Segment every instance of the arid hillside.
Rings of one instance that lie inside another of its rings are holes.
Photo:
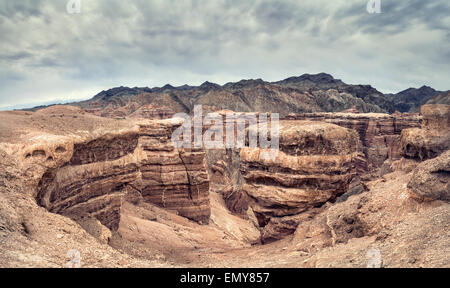
[[[76,254],[81,267],[368,267],[450,267],[450,146],[450,105],[424,105],[420,114],[344,113],[293,113],[280,122],[280,149],[274,158],[266,158],[264,148],[191,149],[175,147],[171,140],[172,132],[183,124],[179,119],[169,118],[166,107],[138,107],[131,113],[101,117],[99,111],[111,111],[99,95],[97,111],[85,103],[83,108],[71,106],[54,106],[36,111],[0,111],[0,267],[63,267],[72,265]],[[235,112],[222,110],[223,117]]]

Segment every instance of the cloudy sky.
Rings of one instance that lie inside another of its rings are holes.
[[[102,90],[118,86],[162,86],[167,83],[174,85],[197,85],[207,80],[221,84],[242,79],[258,78],[273,81],[303,74],[325,72],[351,84],[370,84],[383,92],[397,92],[406,88],[427,85],[440,90],[450,90],[450,0],[381,0],[381,13],[369,14],[366,9],[368,0],[169,0],[81,0],[81,14],[68,14],[66,7],[68,0],[0,0],[0,109],[8,107],[33,106],[37,104],[89,98]]]

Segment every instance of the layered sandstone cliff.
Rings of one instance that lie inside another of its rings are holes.
[[[364,148],[364,153],[366,157],[369,169],[379,167],[388,159],[398,159],[401,157],[400,136],[402,131],[407,128],[420,127],[421,118],[416,114],[400,113],[391,115],[387,114],[371,113],[364,113],[360,114],[354,113],[306,113],[302,114],[290,114],[285,118],[291,120],[307,120],[318,121],[335,124],[344,127],[357,131]]]
[[[415,159],[424,160],[434,158],[450,148],[450,105],[438,104],[433,105],[425,105],[421,107],[421,112],[423,119],[422,128],[408,129],[404,130],[401,135],[401,150],[404,157]]]
[[[208,192],[209,181],[205,165],[204,152],[200,150],[174,149],[171,140],[172,133],[181,123],[177,121],[154,121],[97,117],[73,107],[56,106],[36,112],[0,112],[0,230],[0,267],[63,267],[71,259],[66,259],[67,252],[72,249],[80,251],[82,267],[172,266],[175,261],[182,266],[197,260],[199,249],[205,249],[214,253],[229,249],[246,247],[259,241],[259,232],[252,223],[229,213],[219,194]]]
[[[130,114],[128,116],[132,118],[158,119],[168,119],[172,117],[175,113],[170,107],[164,106],[159,106],[153,105],[149,104],[151,105],[144,105],[140,107]]]
[[[244,218],[248,218],[248,196],[242,192],[242,176],[240,172],[240,155],[241,149],[244,144],[248,146],[249,130],[249,125],[259,123],[261,114],[264,114],[267,120],[267,124],[269,129],[271,118],[270,113],[242,113],[224,110],[214,112],[223,124],[222,134],[224,139],[224,148],[209,149],[206,151],[207,165],[208,171],[210,175],[210,182],[211,190],[222,194],[228,209],[235,214],[239,215]],[[225,145],[230,133],[232,136],[230,143],[234,144],[230,147]],[[241,133],[243,141],[238,146],[238,134]],[[204,125],[203,131],[210,129],[212,125]],[[249,217],[254,217],[251,212]]]
[[[75,249],[80,252],[83,267],[175,266],[180,267],[367,267],[369,252],[378,251],[382,267],[448,267],[449,243],[448,152],[419,164],[420,158],[395,160],[383,177],[364,179],[358,185],[358,177],[366,160],[358,132],[328,123],[301,120],[281,121],[280,151],[276,154],[256,148],[209,150],[206,158],[209,168],[204,166],[203,151],[175,149],[169,139],[178,122],[96,117],[77,108],[56,106],[34,113],[21,111],[0,113],[0,256],[0,267],[63,267],[67,264],[68,250]],[[435,121],[434,130],[443,130],[448,122]],[[207,177],[212,181],[213,192],[206,193]],[[209,225],[199,225],[208,214],[210,209]],[[240,217],[231,214],[227,209],[239,211]],[[260,240],[266,243],[279,240],[269,245],[258,245]]]
[[[361,151],[361,146],[358,135],[355,131],[331,124],[308,121],[280,121],[280,151],[276,152],[274,157],[267,157],[268,152],[258,148],[243,148],[240,153],[241,164],[240,168],[244,181],[241,191],[248,196],[249,204],[256,216],[260,226],[264,227],[262,233],[264,241],[268,241],[278,239],[294,232],[299,221],[290,217],[320,206],[329,201],[333,201],[337,196],[346,192],[351,182],[357,175],[357,164]],[[264,229],[271,229],[274,223],[279,223],[276,233],[267,233]],[[286,228],[279,229],[285,220],[291,221]]]
[[[172,133],[179,125],[172,125],[170,121],[161,121],[164,125],[155,127],[154,124],[140,126],[140,146],[144,154],[140,164],[140,169],[142,181],[142,195],[145,200],[167,209],[171,209],[176,211],[181,215],[199,222],[208,223],[210,214],[209,197],[209,177],[206,169],[205,154],[204,150],[198,149],[175,149],[171,140]]]
[[[113,230],[117,229],[120,221],[120,211],[123,201],[137,202],[141,200],[174,211],[185,217],[203,223],[208,223],[210,214],[209,197],[209,179],[206,170],[203,151],[190,151],[175,149],[170,139],[173,131],[180,125],[169,121],[151,121],[139,124],[137,128],[115,134],[111,134],[74,144],[69,142],[53,151],[47,147],[25,153],[25,159],[42,155],[53,161],[62,157],[56,153],[63,154],[67,161],[61,160],[45,172],[40,181],[36,198],[38,203],[52,212],[65,215],[87,215],[95,217],[103,224]]]

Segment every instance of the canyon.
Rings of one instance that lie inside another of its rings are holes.
[[[211,149],[174,147],[170,136],[183,123],[166,107],[143,106],[131,114],[107,108],[105,113],[68,105],[57,105],[34,111],[9,111],[0,113],[0,247],[2,267],[61,267],[68,261],[66,252],[75,249],[81,253],[83,267],[366,267],[368,250],[375,249],[382,254],[382,267],[448,267],[450,251],[449,230],[449,177],[450,109],[447,104],[423,105],[420,113],[360,113],[356,108],[338,113],[319,112],[286,114],[280,121],[279,151],[254,147]],[[212,109],[224,118],[237,112]],[[249,125],[245,127],[247,133],[259,125]]]
[[[173,210],[183,216],[196,221],[208,223],[210,214],[208,193],[209,189],[209,181],[205,166],[203,151],[183,151],[175,149],[171,144],[170,137],[177,126],[167,121],[152,123],[139,123],[137,129],[122,132],[118,134],[109,134],[92,140],[74,144],[61,144],[54,150],[36,150],[28,152],[25,158],[35,157],[44,154],[48,161],[61,162],[54,157],[64,158],[64,152],[72,152],[69,161],[48,169],[44,174],[39,184],[37,198],[39,204],[52,212],[64,215],[76,215],[87,214],[96,218],[104,225],[111,229],[115,230],[119,227],[121,205],[124,199],[133,202],[140,201],[149,202],[169,210]]]

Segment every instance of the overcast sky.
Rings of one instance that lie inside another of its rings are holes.
[[[221,84],[242,79],[258,78],[273,81],[303,74],[325,72],[350,84],[369,84],[383,92],[397,92],[406,88],[427,85],[439,90],[450,90],[450,0],[381,0],[381,14],[369,14],[366,9],[367,0],[263,0],[259,1],[229,0],[81,0],[81,14],[69,14],[66,10],[67,0],[0,0],[0,108],[22,105],[32,106],[43,102],[90,98],[102,90],[118,86],[162,86],[167,83],[174,85],[198,85],[207,80]]]

